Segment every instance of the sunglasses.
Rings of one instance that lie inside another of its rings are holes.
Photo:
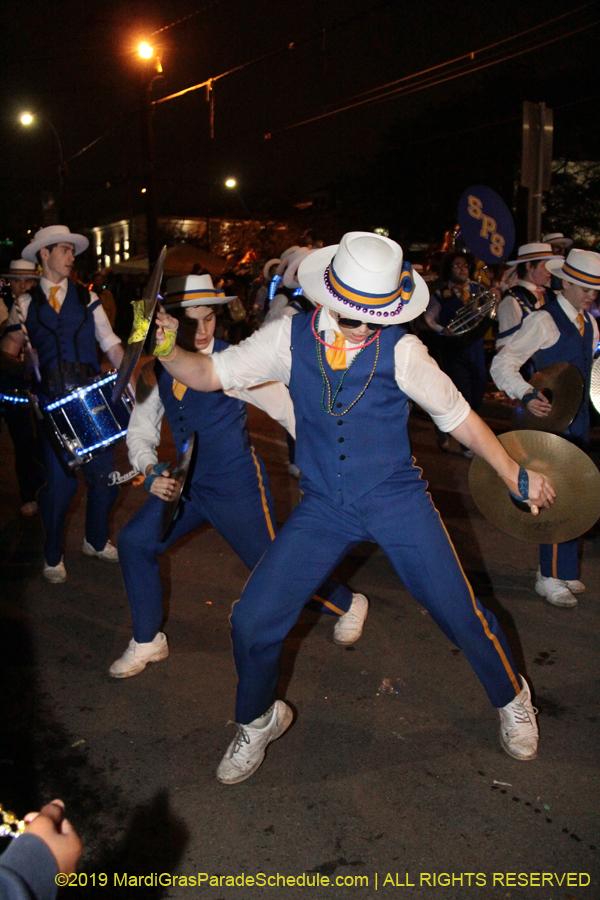
[[[353,328],[360,328],[364,323],[369,331],[373,332],[380,329],[381,326],[378,324],[370,322],[363,322],[359,320],[356,320],[339,316],[338,319],[338,324],[344,327]]]

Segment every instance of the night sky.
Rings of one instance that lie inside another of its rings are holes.
[[[60,137],[66,160],[110,128],[112,133],[68,165],[62,216],[74,227],[90,227],[103,218],[120,218],[140,210],[144,182],[138,108],[143,65],[135,53],[138,40],[146,38],[160,50],[165,78],[154,85],[155,100],[266,54],[275,54],[215,83],[215,139],[209,138],[208,105],[204,88],[155,107],[154,124],[159,212],[178,215],[244,213],[240,196],[223,191],[222,178],[235,175],[244,203],[254,214],[300,215],[294,205],[320,189],[330,190],[329,228],[386,226],[402,240],[438,236],[452,223],[457,199],[468,184],[478,182],[497,188],[510,203],[520,158],[522,100],[545,101],[555,112],[555,156],[600,160],[600,94],[596,80],[598,25],[517,58],[407,96],[356,109],[298,128],[279,130],[347,103],[365,92],[528,29],[568,11],[570,16],[528,37],[531,42],[571,31],[600,19],[600,2],[591,3],[581,13],[577,2],[476,2],[381,0],[244,0],[153,0],[83,3],[78,0],[33,0],[27,3],[4,0],[0,17],[3,40],[1,106],[2,196],[0,230],[18,238],[41,221],[41,192],[56,189],[58,150],[49,125],[24,130],[16,116],[24,107],[50,117]],[[151,37],[151,34],[204,6],[206,11]],[[311,211],[301,213],[310,226]]]

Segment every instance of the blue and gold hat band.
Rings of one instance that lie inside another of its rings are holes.
[[[169,294],[166,298],[167,303],[179,302],[189,300],[199,300],[225,297],[225,292],[214,289],[207,290],[193,290],[180,292]]]
[[[562,273],[567,276],[574,278],[592,288],[600,288],[600,275],[592,275],[582,271],[569,264],[565,261],[562,267]],[[560,278],[560,270],[556,273]]]
[[[401,300],[400,308],[409,302],[415,287],[411,264],[406,262],[402,270],[398,287],[394,291],[384,294],[376,294],[358,291],[345,284],[336,274],[332,261],[331,265],[324,271],[324,279],[327,289],[343,303],[362,308],[366,311],[370,309],[379,309],[391,306]]]

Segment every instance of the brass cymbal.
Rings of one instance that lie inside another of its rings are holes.
[[[600,357],[595,360],[592,366],[591,375],[590,396],[593,404],[597,411],[600,412]]]
[[[582,374],[574,365],[562,362],[549,365],[535,374],[527,381],[552,403],[552,409],[548,417],[539,417],[530,412],[527,406],[519,403],[515,408],[513,416],[514,428],[550,432],[560,435],[570,426],[578,412],[583,398],[584,383]]]
[[[541,509],[539,515],[533,515],[525,505],[514,502],[504,482],[487,462],[478,457],[474,458],[469,471],[469,486],[474,500],[481,513],[493,524],[506,534],[534,543],[560,543],[577,537],[589,530],[600,517],[600,473],[590,458],[580,449],[560,436],[538,431],[522,430],[500,434],[499,439],[510,456],[521,466],[544,475],[556,490],[556,499],[550,509]]]

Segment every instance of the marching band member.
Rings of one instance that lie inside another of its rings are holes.
[[[82,385],[100,372],[96,340],[114,366],[119,367],[124,351],[112,329],[96,295],[68,280],[76,256],[89,246],[88,238],[78,234],[72,234],[67,226],[53,225],[41,229],[21,253],[25,261],[42,264],[41,280],[14,304],[0,349],[12,357],[18,356],[24,343],[22,323],[24,323],[41,371],[42,381],[37,392],[41,403],[47,403],[64,392]],[[64,563],[63,534],[66,515],[78,486],[76,474],[65,472],[47,437],[40,429],[46,476],[46,483],[39,493],[39,504],[45,531],[43,577],[51,583],[65,582],[67,575]],[[88,495],[83,553],[106,561],[118,562],[118,552],[109,539],[109,515],[118,495],[118,486],[108,484],[108,477],[114,468],[114,456],[111,448],[82,467],[82,473],[88,487]]]
[[[401,326],[424,311],[429,295],[422,278],[403,265],[402,249],[396,242],[373,233],[346,233],[339,245],[316,250],[302,262],[297,275],[307,297],[323,306],[311,313],[282,318],[239,345],[207,358],[189,354],[177,347],[162,360],[171,375],[200,391],[242,389],[273,380],[288,384],[295,409],[303,498],[268,549],[251,576],[231,615],[233,651],[239,678],[236,711],[238,730],[216,773],[221,782],[235,784],[249,777],[262,763],[267,746],[291,725],[292,711],[281,699],[274,702],[282,643],[317,585],[353,547],[366,539],[380,543],[403,582],[451,640],[462,649],[500,714],[502,747],[516,759],[533,759],[537,752],[537,727],[528,686],[518,673],[511,651],[495,617],[476,600],[410,451],[407,429],[409,398],[426,409],[441,428],[485,458],[513,491],[539,507],[553,503],[554,491],[541,475],[520,469],[415,337],[407,334]],[[178,324],[162,310],[157,317],[159,338]]]
[[[517,259],[506,262],[508,267],[516,267],[517,282],[505,295],[498,307],[497,314],[499,329],[496,338],[496,346],[499,350],[515,332],[519,330],[525,318],[533,311],[540,308],[556,297],[550,288],[551,274],[545,263],[563,258],[556,255],[549,243],[529,243],[519,247]]]
[[[470,343],[453,341],[453,334],[449,326],[452,320],[461,309],[472,302],[481,289],[480,285],[470,279],[470,265],[465,253],[453,252],[445,258],[442,269],[442,277],[445,284],[432,295],[425,313],[425,319],[429,327],[439,335],[436,349],[438,354],[440,367],[450,378],[473,410],[477,411],[483,402],[487,380],[487,373],[485,364],[484,337]],[[448,435],[436,427],[437,442],[441,449],[449,450],[450,444]],[[468,447],[461,445],[461,451],[466,458],[473,458],[473,453]]]
[[[166,636],[160,630],[163,614],[158,558],[175,542],[207,521],[224,537],[251,571],[276,535],[273,500],[265,467],[250,442],[246,421],[246,400],[263,409],[293,432],[294,414],[288,391],[282,384],[274,383],[249,391],[206,394],[191,390],[172,378],[159,362],[153,365],[152,390],[137,382],[143,388],[131,418],[127,438],[131,463],[145,476],[150,498],[120,533],[118,546],[122,572],[133,619],[133,637],[123,655],[110,666],[109,674],[120,679],[140,673],[148,663],[165,659],[169,652]],[[180,321],[179,343],[204,356],[222,351],[229,345],[214,338],[216,307],[233,299],[214,289],[210,275],[190,276],[170,280],[164,307]],[[176,485],[165,466],[156,464],[162,416],[166,415],[179,453],[189,432],[196,432],[197,445],[188,497],[183,504],[183,512],[166,537],[161,540],[163,503],[171,499]],[[367,599],[330,578],[316,593],[324,611],[340,616],[334,630],[334,641],[341,644],[353,644],[360,636],[368,609]]]
[[[576,417],[564,436],[585,448],[589,442],[589,391],[593,355],[598,342],[598,326],[589,311],[600,287],[600,255],[590,251],[572,250],[567,258],[546,262],[547,269],[559,277],[562,288],[557,298],[526,318],[522,326],[503,347],[492,363],[491,373],[496,385],[514,399],[520,399],[535,416],[544,417],[551,412],[551,403],[524,379],[519,368],[532,357],[537,371],[556,362],[567,362],[577,367],[583,376],[585,386],[583,400]],[[536,592],[554,606],[573,607],[579,603],[575,594],[585,592],[585,586],[578,579],[578,539],[558,544],[540,545],[540,565],[535,586]]]
[[[3,415],[13,443],[15,452],[15,466],[21,499],[20,513],[24,516],[34,516],[38,510],[36,495],[44,479],[41,466],[35,455],[38,445],[36,432],[32,419],[32,410],[29,404],[7,399],[3,405]],[[8,280],[13,301],[13,305],[32,288],[36,285],[39,279],[36,265],[23,259],[10,261],[9,272],[2,276]],[[23,362],[18,367],[23,371],[0,371],[0,391],[10,397],[24,399],[26,391],[31,389],[31,382],[26,379]]]

